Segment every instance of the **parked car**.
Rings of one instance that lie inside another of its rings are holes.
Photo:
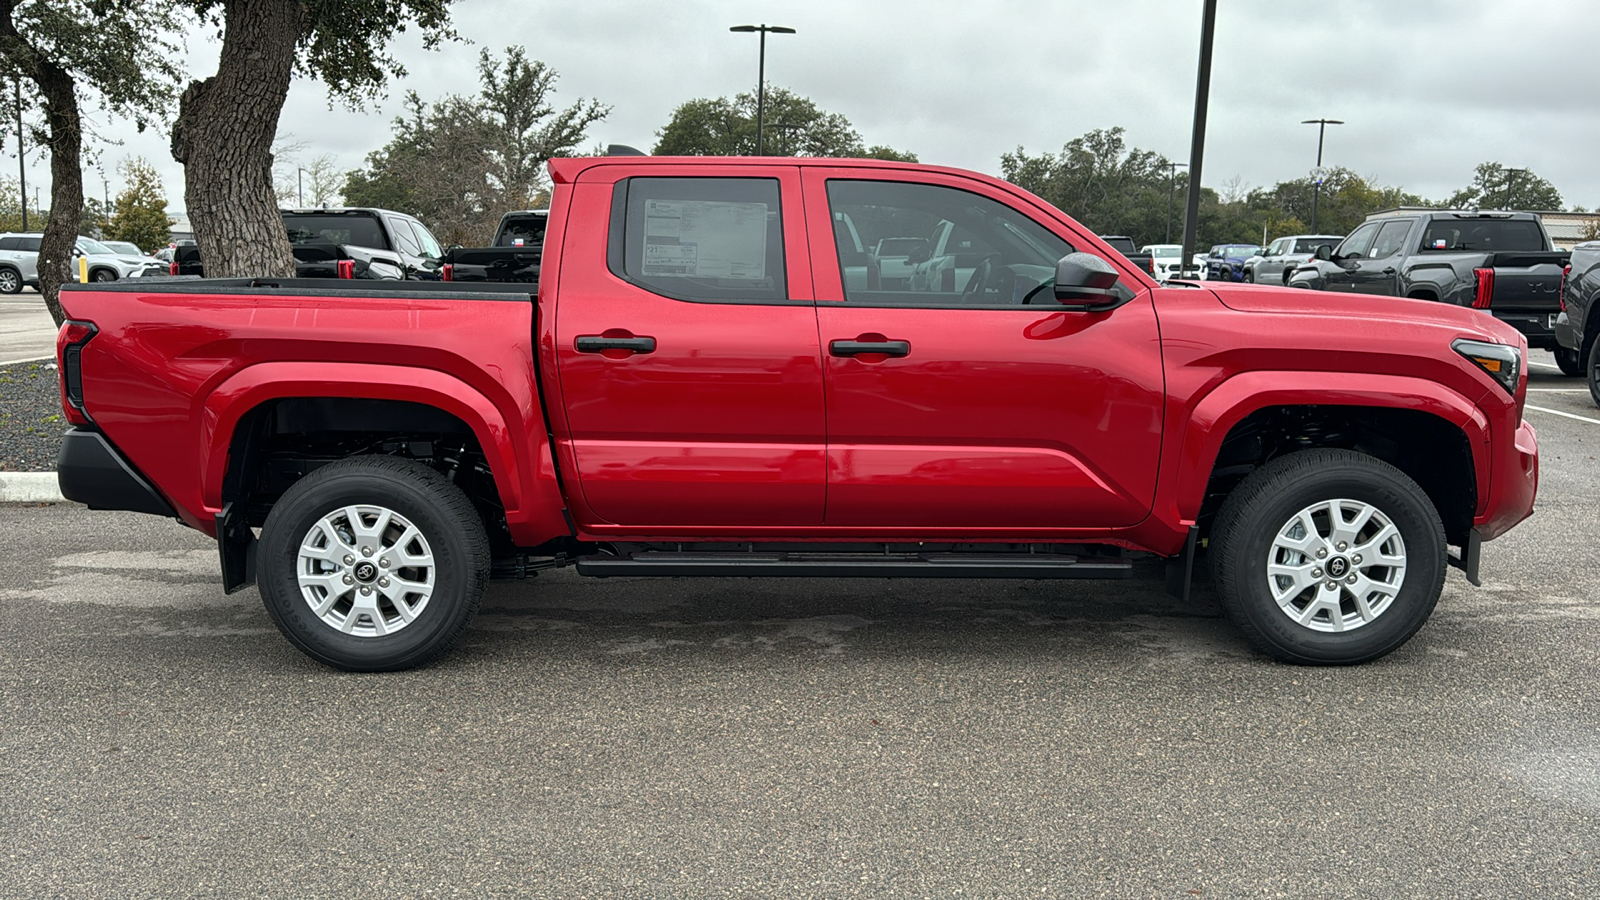
[[[1123,255],[1144,271],[1154,276],[1156,273],[1153,255],[1135,249],[1135,245],[1131,237],[1116,235],[1100,235],[1101,240]]]
[[[1244,261],[1260,253],[1261,247],[1253,244],[1219,244],[1212,247],[1206,258],[1205,265],[1205,276],[1208,280],[1243,281]]]
[[[16,294],[25,286],[37,288],[39,284],[37,268],[37,257],[42,236],[36,233],[32,234],[7,233],[0,236],[0,294]]]
[[[442,280],[443,250],[429,230],[418,220],[406,214],[377,208],[331,208],[323,209],[286,209],[281,212],[295,259],[297,277],[378,280]],[[169,274],[204,276],[204,267],[196,243],[188,241],[178,241],[169,268]]]
[[[1287,284],[1289,276],[1296,267],[1310,260],[1318,246],[1335,247],[1342,239],[1341,235],[1296,235],[1275,239],[1258,254],[1247,259],[1243,266],[1243,281],[1250,283]]]
[[[452,247],[445,251],[441,273],[443,280],[470,282],[535,283],[539,277],[544,237],[548,223],[548,210],[514,210],[503,215],[497,227],[492,248],[468,248]]]
[[[1404,644],[1429,618],[1453,560],[1475,584],[1482,546],[1530,514],[1537,486],[1537,436],[1523,419],[1525,339],[1510,326],[1469,310],[1226,284],[1163,287],[1072,219],[1011,184],[975,173],[863,159],[644,158],[551,160],[554,210],[540,285],[332,281],[310,289],[249,279],[68,286],[58,352],[67,432],[56,469],[64,496],[94,507],[168,515],[217,539],[225,590],[255,582],[280,632],[311,657],[341,669],[390,670],[418,665],[446,649],[464,631],[490,580],[570,565],[585,576],[1131,577],[1135,558],[1167,558],[1172,590],[1184,595],[1202,546],[1222,605],[1253,646],[1289,663],[1344,664],[1374,659]],[[949,252],[981,254],[965,281],[933,279],[902,289],[851,283],[848,254],[930,221]],[[848,217],[859,229],[845,245],[834,225]],[[1386,327],[1350,328],[1368,316]]]
[[[1561,312],[1557,316],[1554,328],[1557,344],[1554,352],[1557,364],[1566,375],[1585,375],[1593,401],[1600,407],[1600,298],[1600,240],[1578,244],[1572,251],[1560,299]]]
[[[1139,252],[1149,255],[1153,259],[1154,274],[1158,281],[1164,283],[1171,278],[1181,275],[1182,266],[1181,262],[1182,246],[1177,244],[1152,244],[1143,246]]]
[[[72,255],[73,259],[66,277],[77,278],[78,258],[86,259],[88,278],[92,281],[103,282],[143,275],[148,271],[161,269],[159,262],[127,257],[93,239],[80,236],[76,240]],[[42,232],[0,234],[0,293],[17,293],[24,285],[37,288],[39,284],[37,261]]]
[[[1482,310],[1522,332],[1531,347],[1556,350],[1555,322],[1560,311],[1560,294],[1568,252],[1555,250],[1539,216],[1528,212],[1400,210],[1372,214],[1334,249],[1319,247],[1311,260],[1291,273],[1290,286],[1333,291],[1407,297]]]
[[[145,257],[151,255],[145,253],[136,245],[130,242],[122,241],[101,240],[100,243],[109,248],[116,253],[125,256]]]

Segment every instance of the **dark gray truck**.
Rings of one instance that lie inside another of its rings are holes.
[[[1149,253],[1141,253],[1131,237],[1118,235],[1097,235],[1101,239],[1139,268],[1154,277],[1156,273],[1156,269],[1153,255]]]
[[[1562,312],[1557,316],[1555,327],[1558,345],[1554,355],[1562,371],[1569,375],[1584,375],[1593,400],[1600,407],[1600,240],[1580,243],[1572,250],[1568,276],[1564,284],[1561,299]]]
[[[444,257],[442,272],[445,281],[516,283],[537,284],[540,270],[544,237],[548,221],[548,209],[511,211],[501,217],[492,246],[485,248],[451,248]]]
[[[296,262],[296,278],[345,278],[385,280],[440,280],[442,249],[427,227],[414,217],[391,210],[372,208],[330,208],[322,209],[288,209],[280,210]],[[169,274],[205,276],[198,248],[191,242],[177,244]]]
[[[1539,216],[1526,212],[1401,209],[1374,213],[1335,248],[1320,247],[1313,258],[1296,269],[1287,280],[1291,287],[1403,297],[1441,302],[1483,310],[1520,331],[1532,348],[1557,349],[1555,328],[1564,273],[1570,254],[1555,250]]]

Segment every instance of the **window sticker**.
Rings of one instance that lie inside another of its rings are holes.
[[[1442,250],[1448,248],[1448,240],[1440,238],[1435,240],[1433,245],[1435,250],[1436,249]]]
[[[643,238],[642,274],[648,276],[674,276],[760,280],[765,278],[768,207],[766,203],[687,200],[652,200],[645,200],[645,222]]]

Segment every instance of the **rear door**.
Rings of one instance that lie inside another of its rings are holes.
[[[1122,526],[1139,522],[1151,509],[1159,451],[1163,383],[1158,331],[1150,288],[1119,255],[1107,260],[1123,273],[1127,303],[1107,313],[1064,312],[1051,294],[1056,259],[1088,240],[1028,203],[982,181],[922,172],[912,182],[874,180],[876,170],[807,168],[804,173],[821,344],[826,370],[829,475],[826,520],[830,528],[897,529],[960,535],[1037,533],[1053,528]],[[848,217],[869,245],[887,236],[938,232],[964,234],[970,247],[983,249],[960,280],[923,279],[900,291],[847,286],[841,275],[850,247],[833,247],[834,223]]]
[[[608,165],[587,170],[574,186],[568,226],[562,238],[555,334],[562,406],[556,426],[559,446],[578,475],[580,525],[623,526],[659,533],[675,527],[709,530],[722,526],[796,527],[822,525],[825,482],[822,372],[803,226],[798,171],[793,167],[738,167],[739,177],[702,177],[703,166],[678,169]]]

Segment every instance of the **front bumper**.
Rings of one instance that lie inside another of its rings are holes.
[[[1537,435],[1532,425],[1523,419],[1516,428],[1511,446],[1494,448],[1489,495],[1483,507],[1485,513],[1474,519],[1474,527],[1484,540],[1491,540],[1505,533],[1532,514],[1538,487],[1539,475]]]
[[[64,435],[57,463],[58,482],[64,498],[98,510],[129,511],[178,518],[172,507],[99,432],[75,427]]]

